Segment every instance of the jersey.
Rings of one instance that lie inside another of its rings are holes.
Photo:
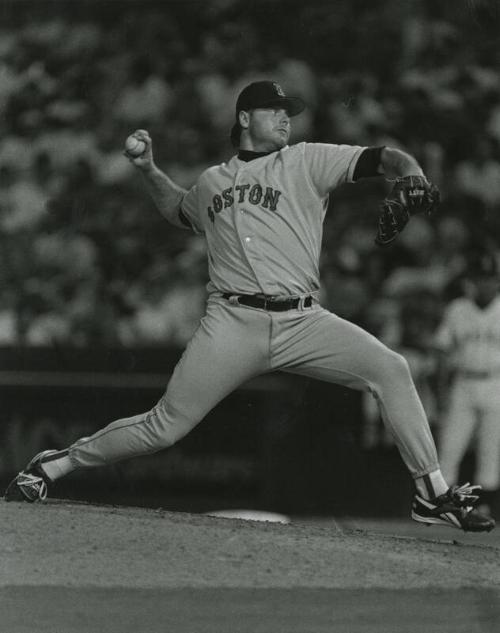
[[[227,162],[207,169],[183,198],[181,210],[196,232],[206,236],[209,267],[209,292],[226,292],[280,296],[301,295],[319,290],[319,262],[322,239],[322,227],[330,192],[342,183],[352,182],[357,160],[365,148],[358,146],[311,143],[300,143],[246,162],[235,156]]]
[[[436,346],[440,349],[451,353],[450,359],[454,368],[458,371],[484,373],[500,373],[500,297],[495,298],[489,305],[481,309],[470,298],[462,297],[452,301],[446,310],[441,324],[436,334]]]

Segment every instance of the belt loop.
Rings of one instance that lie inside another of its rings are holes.
[[[233,294],[228,298],[229,303],[233,305],[239,305],[239,295]]]

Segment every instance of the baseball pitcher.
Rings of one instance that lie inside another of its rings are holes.
[[[492,530],[495,521],[474,509],[480,487],[467,484],[450,488],[441,474],[434,442],[406,361],[367,332],[321,307],[319,303],[319,262],[323,222],[330,193],[341,184],[379,175],[395,180],[392,191],[381,204],[376,241],[382,248],[392,243],[414,213],[432,212],[440,196],[414,158],[398,149],[313,143],[288,144],[292,119],[306,107],[300,98],[286,95],[277,82],[261,81],[248,85],[238,96],[231,138],[238,151],[229,161],[206,169],[188,192],[175,184],[154,162],[152,140],[146,130],[135,131],[136,142],[127,152],[161,213],[174,225],[204,235],[207,245],[210,283],[206,313],[178,363],[160,401],[147,412],[113,422],[90,437],[81,438],[64,451],[48,450],[34,457],[7,487],[6,500],[44,500],[49,484],[73,470],[98,466],[167,448],[187,434],[222,399],[251,377],[279,370],[371,392],[379,404],[384,422],[392,434],[416,486],[411,515],[418,522],[441,524],[472,531]]]

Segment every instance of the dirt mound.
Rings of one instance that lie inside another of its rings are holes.
[[[300,523],[278,524],[145,509],[90,505],[63,501],[35,505],[0,502],[0,529],[3,561],[0,570],[0,586],[17,585],[46,585],[153,588],[196,587],[353,588],[411,588],[500,587],[500,548],[470,544],[452,540],[436,540],[388,535],[341,527],[333,521],[318,525]]]

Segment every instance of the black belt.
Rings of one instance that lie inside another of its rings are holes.
[[[261,295],[247,295],[228,293],[223,293],[222,296],[225,299],[229,299],[233,298],[237,303],[248,306],[273,311],[285,311],[298,308],[301,305],[307,308],[312,306],[313,298],[311,295],[301,298],[275,299]]]

